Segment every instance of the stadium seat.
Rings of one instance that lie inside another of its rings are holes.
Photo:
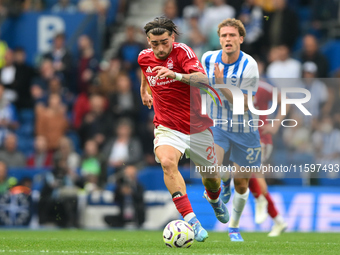
[[[26,123],[28,122],[33,123],[34,121],[34,111],[31,109],[23,109],[19,111],[19,122],[22,123]]]
[[[340,68],[340,60],[339,62],[340,56],[340,41],[338,40],[334,40],[330,41],[321,47],[321,51],[327,58],[329,62],[330,73],[332,74]]]

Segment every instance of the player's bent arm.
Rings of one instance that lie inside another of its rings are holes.
[[[141,71],[141,82],[140,91],[141,95],[148,93],[148,86],[147,81],[144,74],[142,70]]]
[[[150,110],[152,105],[153,104],[153,100],[151,95],[149,94],[148,89],[149,87],[146,79],[143,72],[141,70],[141,86],[140,88],[141,98],[144,106],[145,104]]]
[[[233,95],[231,91],[229,89],[225,88],[220,88],[220,90],[225,97],[227,98],[228,102],[231,102],[229,103],[233,104]],[[243,94],[244,96],[244,111],[247,111],[249,109],[248,106],[248,96],[247,94]],[[254,100],[254,97],[253,98]]]
[[[197,87],[202,87],[202,83],[208,84],[208,79],[206,75],[200,72],[192,72],[194,73],[186,74],[181,74],[182,76],[181,82]]]

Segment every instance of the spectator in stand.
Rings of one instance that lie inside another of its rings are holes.
[[[136,166],[132,165],[127,165],[124,169],[122,176],[117,180],[117,187],[115,191],[115,200],[118,204],[120,208],[120,212],[119,219],[116,226],[120,226],[121,227],[129,225],[141,227],[145,219],[145,215],[144,192],[142,185],[138,182],[137,177],[137,170]]]
[[[175,24],[178,28],[179,31],[182,32],[184,31],[184,24],[183,19],[178,16],[178,9],[177,4],[175,0],[166,0],[163,6],[163,12],[165,17],[171,19]],[[176,39],[177,37],[180,42],[181,40],[181,35],[176,35]]]
[[[321,115],[325,110],[323,109],[331,109],[332,100],[329,100],[328,89],[325,83],[317,79],[317,70],[318,72],[317,65],[313,62],[309,61],[302,64],[302,77],[300,87],[307,89],[311,94],[311,98],[308,102],[304,103],[304,107],[313,115],[311,116],[307,116],[303,115],[304,125],[311,127],[313,131],[316,129]]]
[[[298,61],[290,57],[290,53],[288,47],[284,45],[282,45],[272,48],[269,54],[269,61],[270,63],[267,68],[267,75],[273,84],[279,88],[292,86],[292,80],[288,80],[287,78],[294,78],[296,79],[301,77],[301,63]]]
[[[16,101],[16,105],[18,109],[27,108],[33,108],[33,102],[30,91],[30,87],[35,73],[34,69],[26,63],[26,53],[24,49],[22,48],[16,48],[14,51],[14,64],[16,68],[16,82],[15,89],[18,96],[18,100]]]
[[[48,59],[52,61],[54,70],[55,70],[56,74],[60,76],[64,82],[66,87],[70,87],[71,86],[72,76],[72,57],[70,52],[66,49],[65,44],[65,35],[62,33],[60,33],[55,36],[52,51],[49,52],[43,56],[44,59]]]
[[[133,93],[131,86],[132,86],[130,77],[126,74],[122,73],[117,77],[116,84],[116,92],[111,94],[109,98],[109,107],[112,112],[115,119],[120,119],[118,118],[126,117],[132,119],[136,124],[138,117],[138,111],[140,104],[140,100],[139,96]]]
[[[49,87],[49,82],[52,78],[56,77],[55,71],[53,67],[53,64],[51,60],[46,59],[42,61],[42,62],[39,69],[40,69],[39,76],[34,78],[32,82],[31,91],[31,93],[33,100],[37,100],[41,98],[46,94]]]
[[[308,61],[314,62],[317,66],[317,75],[316,77],[320,78],[324,78],[328,77],[329,69],[329,64],[327,59],[319,50],[319,48],[317,40],[315,36],[310,34],[308,34],[304,36],[303,41],[302,51],[300,57],[302,63],[304,63]]]
[[[79,37],[78,42],[78,48],[80,53],[80,57],[78,61],[78,93],[82,93],[88,91],[88,88],[93,81],[98,70],[98,62],[96,58],[95,57],[95,53],[91,39],[86,35],[83,35]]]
[[[45,137],[43,136],[37,136],[35,137],[34,146],[34,151],[33,155],[29,156],[27,160],[27,167],[34,168],[51,167],[53,162],[52,163],[53,157],[53,153],[47,149],[47,141]]]
[[[4,149],[0,151],[0,161],[2,161],[8,166],[6,167],[15,168],[22,168],[26,166],[26,160],[24,154],[17,150],[17,137],[16,135],[11,133],[6,136],[4,144]]]
[[[124,65],[122,63],[118,58],[114,58],[110,60],[110,61],[103,65],[101,65],[101,69],[98,76],[99,78],[99,82],[103,91],[104,94],[109,94],[115,91],[116,89],[114,85],[116,80],[118,76],[121,72],[123,68],[122,66]],[[140,82],[138,82],[137,86],[134,86],[134,91],[140,93]],[[137,73],[140,74],[140,70],[137,69]]]
[[[105,17],[108,9],[110,5],[110,1],[108,0],[80,0],[78,3],[78,7],[80,11],[85,13],[92,14],[97,14],[101,16]]]
[[[98,187],[106,182],[106,170],[105,163],[103,158],[99,152],[97,143],[93,140],[89,140],[85,142],[84,154],[82,158],[80,167],[81,171],[81,175],[85,178],[85,189],[88,191],[92,191],[98,189]]]
[[[55,151],[58,147],[61,139],[65,134],[67,130],[68,126],[68,122],[66,116],[66,107],[62,104],[60,95],[56,94],[51,94],[49,97],[48,105],[47,107],[41,104],[37,105],[35,110],[36,114],[36,135],[46,137],[47,141],[47,148],[51,151]]]
[[[271,47],[281,45],[287,45],[290,50],[293,47],[296,41],[299,34],[298,27],[299,22],[297,15],[295,11],[290,9],[286,4],[286,0],[274,0],[275,7],[275,11],[270,15],[270,22],[264,22],[265,30],[265,38],[264,42],[267,46]]]
[[[139,54],[145,47],[142,43],[138,42],[136,38],[137,33],[137,29],[133,26],[128,26],[125,31],[126,37],[125,41],[121,44],[119,48],[117,57],[122,63],[124,70],[128,71],[128,72],[132,71],[133,72],[137,69],[138,65],[137,59]]]
[[[18,128],[18,124],[16,110],[13,104],[8,101],[4,96],[4,92],[5,90],[4,86],[0,83],[0,146],[3,145],[5,138],[10,131],[14,131]]]
[[[191,11],[186,13],[185,24],[185,26],[187,30],[183,33],[182,37],[182,41],[190,47],[191,47],[199,59],[200,59],[204,52],[208,51],[206,44],[206,38],[204,34],[202,32],[199,23],[199,12],[197,12]]]
[[[66,160],[63,158],[55,161],[52,172],[48,171],[46,174],[44,184],[42,189],[38,206],[39,224],[56,224],[61,227],[78,227],[78,202],[77,200],[78,190],[71,178],[68,172]]]
[[[206,1],[204,0],[192,0],[192,5],[190,5],[186,6],[183,10],[183,16],[186,20],[192,17],[197,17],[198,19],[198,23],[199,27],[202,27],[204,25],[202,24],[207,8]]]
[[[54,161],[59,161],[57,160],[65,159],[68,174],[73,181],[73,183],[77,181],[79,177],[77,171],[77,170],[80,165],[80,156],[74,151],[74,147],[71,140],[65,136],[60,139],[59,147],[55,153],[54,154]]]
[[[335,166],[335,164],[339,164],[340,160],[340,130],[334,128],[334,124],[332,116],[322,116],[319,122],[318,131],[315,132],[312,137],[313,145],[316,155],[316,164],[322,164],[322,167],[331,165]],[[328,178],[332,178],[339,177],[338,171],[332,173],[331,170],[328,174]]]
[[[112,115],[106,109],[106,100],[103,96],[97,95],[92,95],[90,99],[90,110],[84,117],[81,125],[79,131],[79,135],[83,146],[87,140],[92,140],[92,139],[96,141],[100,148],[102,147],[104,143],[106,138],[110,136],[113,125],[113,120]]]
[[[87,92],[84,92],[78,95],[75,101],[73,108],[73,127],[77,130],[79,129],[82,123],[84,117],[90,110],[90,97],[98,93],[96,86],[91,85],[90,87],[89,85]]]
[[[312,14],[311,12],[312,25],[315,30],[320,34],[320,32],[326,35],[327,29],[330,25],[329,26],[329,22],[338,22],[339,14],[339,1],[333,0],[325,0],[321,1],[317,0],[312,0],[312,3],[310,7]]]
[[[2,161],[0,161],[0,195],[4,194],[5,193],[9,190],[10,186],[10,184],[7,175],[7,169],[6,164]]]
[[[150,112],[146,123],[142,126],[143,128],[142,130],[138,130],[140,133],[139,138],[140,136],[143,152],[143,156],[144,160],[147,165],[157,165],[156,160],[155,162],[154,147],[153,143],[154,137],[154,125],[153,121],[154,117],[154,112]]]
[[[73,14],[77,12],[77,7],[71,3],[70,2],[69,0],[59,0],[56,4],[52,6],[51,11],[51,12],[58,13],[66,13]]]
[[[2,68],[5,64],[5,55],[7,51],[8,47],[7,43],[5,41],[1,40],[0,41],[0,68]],[[1,22],[1,13],[2,9],[1,11],[1,5],[0,8],[0,24]]]
[[[214,0],[212,1],[213,5],[209,7],[208,7],[203,17],[201,30],[209,40],[209,46],[213,49],[220,49],[221,47],[219,43],[219,39],[216,30],[219,23],[228,18],[234,18],[236,14],[235,9],[231,6],[227,4],[225,0]]]
[[[9,49],[6,51],[5,58],[5,64],[0,71],[0,81],[5,87],[5,92],[4,97],[8,100],[12,102],[15,102],[18,98],[17,93],[15,88],[17,83],[18,75],[16,71],[16,67],[14,64],[14,60],[13,51]]]
[[[48,105],[48,101],[51,94],[57,94],[60,96],[63,103],[68,108],[66,109],[71,110],[73,106],[73,104],[75,100],[73,93],[72,93],[66,88],[62,86],[60,78],[57,76],[55,76],[48,81],[48,88],[46,91],[42,91],[42,93],[38,93],[39,97],[35,97],[35,104],[37,104],[41,103],[45,105]]]
[[[133,122],[129,119],[125,118],[120,120],[116,129],[115,137],[109,140],[106,144],[103,150],[103,154],[107,160],[109,166],[113,168],[118,172],[124,165],[131,164],[136,164],[141,162],[142,158],[142,149],[140,140],[136,137],[132,136],[133,132]]]
[[[255,0],[246,0],[242,7],[241,12],[239,18],[243,23],[245,27],[246,31],[246,36],[242,45],[242,50],[251,55],[256,54],[261,54],[261,48],[262,44],[261,40],[263,33],[263,13],[261,8],[255,4]]]

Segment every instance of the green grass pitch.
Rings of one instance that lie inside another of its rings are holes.
[[[340,254],[340,233],[286,233],[279,237],[275,238],[268,238],[265,233],[242,233],[245,243],[231,243],[227,234],[219,232],[209,232],[209,238],[203,243],[196,242],[189,248],[178,249],[166,247],[163,242],[161,231],[121,231],[123,230],[101,231],[65,230],[55,231],[50,230],[40,231],[18,230],[2,230],[0,233],[0,254],[8,255],[23,254],[29,255],[46,254],[206,254],[304,254]]]

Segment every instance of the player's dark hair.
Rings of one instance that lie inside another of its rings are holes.
[[[176,26],[173,21],[165,17],[156,17],[153,21],[149,22],[144,26],[144,30],[147,35],[149,35],[149,33],[152,33],[154,35],[161,35],[165,32],[168,32],[170,36],[173,33],[179,35],[179,33]]]

